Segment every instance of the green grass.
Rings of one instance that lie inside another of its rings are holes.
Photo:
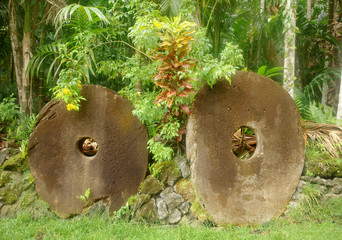
[[[300,207],[284,217],[282,217],[259,226],[249,227],[237,227],[233,226],[216,228],[203,226],[196,228],[188,226],[171,226],[155,225],[140,223],[131,223],[112,219],[106,216],[94,215],[96,216],[84,216],[71,219],[61,219],[57,217],[45,217],[34,219],[26,212],[19,213],[16,218],[0,218],[0,239],[97,239],[145,239],[143,240],[156,239],[160,240],[167,239],[201,239],[205,240],[212,239],[298,239],[341,239],[342,233],[342,199],[336,199],[328,202],[320,203],[315,205],[316,211],[312,214],[312,207],[308,210],[307,206]]]

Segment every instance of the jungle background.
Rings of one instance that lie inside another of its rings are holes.
[[[77,111],[84,98],[79,94],[83,84],[99,84],[114,90],[131,101],[135,107],[133,112],[147,127],[149,135],[148,148],[150,152],[149,173],[158,174],[158,164],[169,161],[175,156],[185,153],[186,121],[191,111],[191,104],[197,91],[206,84],[212,87],[218,78],[225,77],[228,81],[235,71],[253,71],[272,79],[284,87],[294,99],[301,114],[306,144],[306,163],[303,175],[328,178],[342,177],[342,98],[341,83],[342,25],[342,0],[311,1],[261,0],[256,1],[232,0],[163,0],[159,1],[115,0],[106,1],[26,0],[3,0],[0,4],[0,148],[7,153],[0,156],[1,176],[8,170],[23,172],[27,171],[27,143],[39,110],[51,99],[64,101],[68,111]]]

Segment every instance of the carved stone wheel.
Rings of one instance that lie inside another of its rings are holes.
[[[187,126],[187,152],[192,164],[193,181],[201,203],[217,224],[245,225],[265,222],[282,214],[297,186],[301,175],[304,163],[304,140],[300,120],[300,115],[295,103],[287,92],[277,83],[267,78],[251,72],[237,72],[232,78],[231,84],[226,80],[221,80],[212,88],[205,86],[199,91],[191,108],[192,113]],[[239,158],[232,152],[232,138],[235,132],[242,127],[246,127],[252,130],[256,136],[257,143],[254,154],[246,159]]]
[[[81,102],[80,111],[68,111],[64,102],[50,101],[40,112],[33,132],[30,137],[28,147],[29,165],[34,176],[37,191],[42,200],[46,201],[52,210],[62,217],[66,217],[76,214],[80,214],[84,208],[97,201],[102,200],[110,205],[110,211],[119,209],[127,200],[130,196],[136,194],[139,186],[146,174],[148,157],[147,144],[148,138],[146,128],[132,113],[133,106],[127,99],[104,87],[92,85],[84,85],[81,93],[87,100]],[[88,188],[90,193],[88,198],[84,196]],[[85,197],[85,201],[78,198],[82,195]]]

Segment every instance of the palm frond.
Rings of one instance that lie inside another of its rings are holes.
[[[55,18],[55,23],[56,27],[60,26],[69,21],[71,18],[73,14],[79,14],[84,15],[84,13],[87,17],[89,22],[100,21],[104,22],[105,24],[109,24],[108,20],[105,16],[98,8],[94,7],[88,7],[77,4],[70,4],[61,9],[58,13]]]
[[[41,46],[37,49],[37,53],[30,59],[26,72],[27,75],[28,73],[31,79],[35,74],[38,76],[42,64],[48,57],[52,56],[55,57],[55,58],[50,66],[47,77],[47,81],[48,81],[52,70],[54,65],[59,61],[57,61],[61,56],[62,51],[63,53],[63,44],[61,41],[57,41],[46,45]]]
[[[160,9],[162,13],[167,15],[170,16],[174,17],[178,15],[180,7],[181,7],[182,3],[182,1],[180,0],[163,0],[161,3],[161,7]]]
[[[318,123],[314,123],[306,121],[302,122],[302,126],[303,125],[305,130],[305,134],[307,137],[309,139],[314,143],[318,145],[321,149],[328,152],[332,157],[337,158],[341,157],[342,155],[342,127],[337,125],[332,124]]]

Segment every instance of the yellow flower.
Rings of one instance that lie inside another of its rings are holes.
[[[154,21],[153,24],[159,29],[163,28],[162,27],[161,23],[160,23],[156,21]]]
[[[62,93],[66,95],[70,95],[71,93],[69,89],[65,88],[62,90]]]
[[[63,96],[61,92],[57,93],[56,97],[58,98],[62,98],[62,96]]]
[[[77,107],[73,104],[68,104],[67,107],[68,112],[69,111],[77,109],[75,108]]]

